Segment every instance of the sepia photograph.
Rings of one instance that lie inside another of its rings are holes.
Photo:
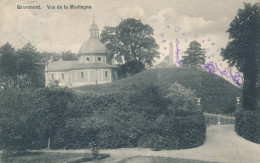
[[[254,0],[87,0],[0,0],[0,163],[169,163],[260,163],[260,0]]]

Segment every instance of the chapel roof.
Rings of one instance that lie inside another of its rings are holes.
[[[89,39],[84,42],[81,46],[79,51],[79,55],[85,55],[92,54],[90,55],[97,54],[104,54],[109,53],[109,51],[105,46],[105,45],[100,42],[99,33],[99,29],[97,25],[95,23],[93,19],[93,22],[89,29],[90,36]]]
[[[101,68],[107,69],[116,68],[116,65],[110,65],[106,63],[83,63],[79,64],[78,60],[74,60],[76,61],[57,61],[49,62],[47,66],[45,68],[45,72],[49,72],[64,71],[76,70],[89,69],[103,69]]]

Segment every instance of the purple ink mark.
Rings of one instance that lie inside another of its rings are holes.
[[[213,73],[217,72],[216,71],[215,67],[214,66],[212,61],[208,63],[207,63],[204,65],[205,67],[208,71],[208,72]]]
[[[218,64],[221,66],[222,66],[222,63]]]
[[[180,31],[180,27],[178,26],[177,25],[174,29],[175,32],[179,32]]]
[[[189,39],[185,39],[185,42],[189,41],[187,40]]]
[[[216,56],[215,55],[214,52],[211,56],[212,57]]]
[[[206,40],[202,40],[202,43],[206,42],[204,41]]]
[[[214,46],[216,44],[214,42],[210,45]]]
[[[242,76],[239,72],[236,72],[234,76],[233,76],[231,68],[229,68],[229,72],[234,83],[238,85],[238,86],[242,86],[244,82],[244,78]]]
[[[167,40],[162,40],[162,43],[165,43],[166,41]]]
[[[164,56],[164,53],[162,53],[162,56]]]
[[[210,57],[211,56],[206,57],[209,59]]]
[[[211,41],[211,38],[208,38],[208,41]]]
[[[160,36],[163,37],[164,37],[164,33],[161,33]]]
[[[167,50],[167,47],[163,47],[164,50]]]
[[[186,34],[187,33],[182,33],[182,36],[185,36]]]
[[[183,62],[181,61],[176,62],[178,63],[180,68],[183,68]]]
[[[169,27],[171,26],[167,25],[167,29],[171,28]]]
[[[176,42],[176,62],[177,60],[176,64],[177,62],[180,68],[184,67],[183,66],[182,60],[181,62],[179,59],[179,53],[181,50],[179,48],[179,42],[180,42],[177,38],[175,42]]]

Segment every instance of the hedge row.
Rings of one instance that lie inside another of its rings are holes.
[[[0,134],[1,144],[4,149],[15,150],[20,150],[40,148],[46,148],[49,137],[51,140],[51,148],[56,149],[71,149],[90,148],[91,145],[96,145],[100,148],[145,147],[155,148],[155,150],[162,149],[182,149],[196,147],[202,144],[205,140],[206,126],[203,114],[200,112],[188,110],[178,100],[177,96],[186,97],[187,92],[182,86],[179,92],[174,92],[174,104],[165,94],[165,92],[155,85],[149,85],[135,90],[137,91],[122,92],[104,95],[77,95],[65,88],[48,88],[32,90],[21,90],[17,89],[0,91],[1,102],[0,103],[0,116],[2,132]]]
[[[236,114],[236,119],[235,130],[237,133],[239,135],[253,142],[260,143],[260,113],[256,111],[254,111],[242,110]]]

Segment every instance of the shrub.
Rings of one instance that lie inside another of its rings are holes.
[[[173,110],[176,109],[186,109],[191,110],[195,108],[196,108],[196,97],[195,92],[187,88],[186,88],[177,82],[174,82],[168,90],[168,94],[167,94],[166,98],[170,99],[171,102],[169,106],[168,107]]]
[[[142,137],[141,141],[145,147],[150,147],[155,150],[166,149],[184,149],[189,148],[196,147],[203,144],[205,140],[206,130],[205,120],[202,112],[182,110],[177,110],[173,115],[162,115],[156,119],[153,125],[151,132],[146,134]]]
[[[239,135],[251,141],[258,143],[260,143],[260,113],[255,111],[254,111],[243,110],[237,113],[236,112],[236,117],[235,130],[237,133]]]

